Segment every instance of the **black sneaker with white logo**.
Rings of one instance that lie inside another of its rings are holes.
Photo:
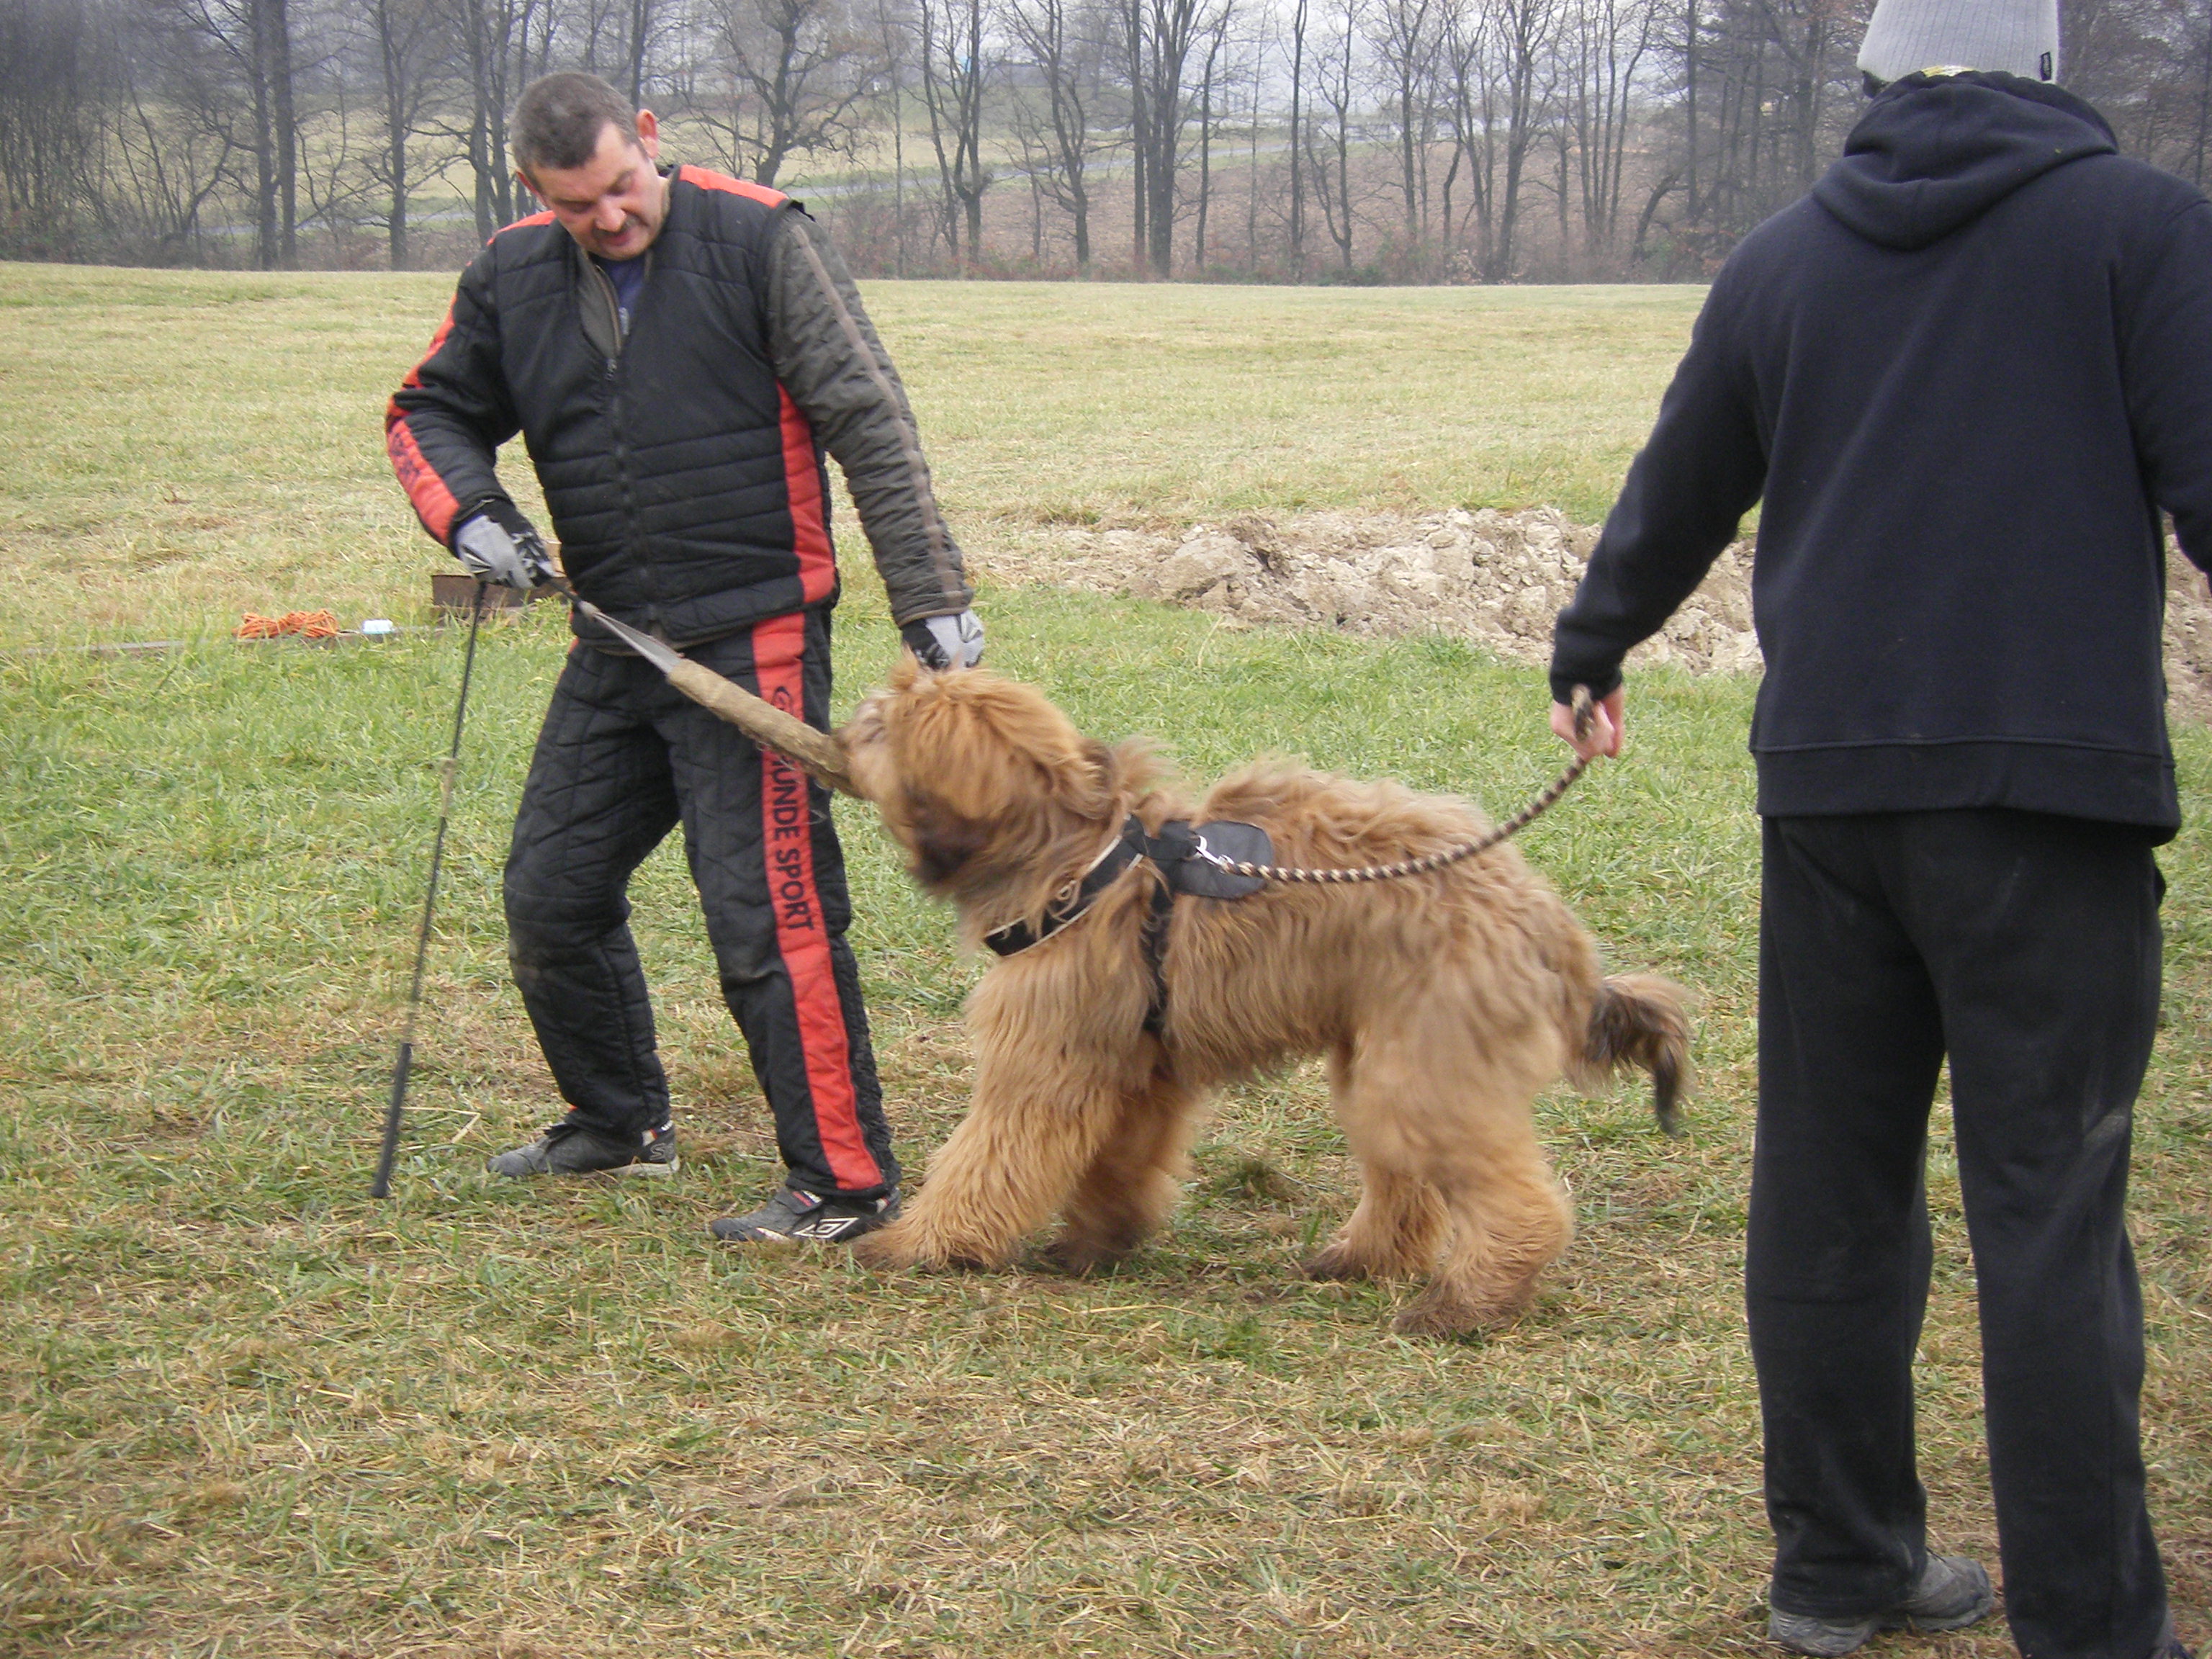
[[[610,1136],[569,1117],[550,1126],[538,1140],[491,1157],[484,1166],[489,1174],[507,1177],[602,1173],[657,1176],[672,1174],[678,1167],[675,1132],[671,1123],[635,1136]]]
[[[718,1241],[735,1243],[848,1243],[896,1218],[901,1206],[896,1190],[874,1199],[857,1200],[834,1195],[825,1197],[788,1187],[778,1192],[761,1207],[745,1215],[720,1218],[709,1224],[708,1231]]]

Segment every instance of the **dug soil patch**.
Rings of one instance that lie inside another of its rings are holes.
[[[1515,512],[1453,510],[1421,515],[1328,512],[1278,519],[1251,515],[1196,524],[1175,533],[1151,528],[1059,528],[1018,550],[994,553],[988,564],[1000,578],[1157,599],[1213,612],[1225,628],[1268,624],[1327,628],[1377,636],[1433,632],[1466,640],[1509,660],[1540,666],[1548,661],[1553,619],[1571,597],[1598,537],[1596,527],[1572,524],[1554,508]],[[1734,543],[1660,634],[1630,654],[1630,668],[1670,663],[1692,672],[1756,673],[1764,666],[1753,629],[1749,591],[1751,542]],[[2177,711],[2212,719],[2212,610],[2203,578],[2176,552],[2171,554],[2166,635],[2171,695]]]

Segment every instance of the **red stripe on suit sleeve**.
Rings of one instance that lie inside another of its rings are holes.
[[[441,544],[447,543],[453,520],[459,511],[458,501],[422,452],[415,436],[406,425],[406,415],[395,398],[388,404],[386,416],[387,453],[396,474],[425,527]],[[424,354],[402,380],[403,389],[421,386],[422,368],[437,355],[452,332],[454,317],[451,303]]]
[[[835,550],[828,529],[822,466],[811,424],[784,388],[778,385],[787,488],[804,603],[811,605],[830,598],[837,585]]]
[[[418,515],[430,534],[442,544],[448,544],[453,521],[459,513],[459,503],[422,453],[396,402],[387,410],[387,452],[395,471]]]
[[[792,198],[771,188],[688,164],[678,168],[677,177],[700,188],[721,191],[739,195],[768,206],[781,206]]]
[[[487,242],[508,231],[528,227],[554,222],[555,215],[549,210],[532,214],[495,230]]]
[[[791,987],[810,1097],[823,1156],[842,1191],[863,1191],[883,1185],[883,1173],[867,1147],[860,1125],[843,1006],[835,979],[829,935],[814,873],[811,805],[806,780],[782,755],[763,747],[763,823],[765,863],[778,946]],[[757,623],[750,636],[760,696],[793,716],[804,718],[801,658],[805,646],[805,617],[794,612]]]
[[[422,367],[436,356],[450,335],[454,321],[453,306],[451,302],[424,353],[403,380],[403,386],[410,387],[421,386],[421,373]]]

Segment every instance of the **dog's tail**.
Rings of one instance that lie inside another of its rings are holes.
[[[1690,1079],[1689,1024],[1680,988],[1664,978],[1647,974],[1607,978],[1601,984],[1581,1040],[1577,1072],[1589,1081],[1601,1080],[1629,1064],[1648,1071],[1653,1079],[1655,1114],[1661,1128],[1669,1134],[1678,1133],[1678,1103]]]

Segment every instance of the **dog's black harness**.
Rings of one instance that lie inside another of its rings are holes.
[[[1115,880],[1139,860],[1152,865],[1160,878],[1154,882],[1144,930],[1144,950],[1153,988],[1144,1029],[1156,1035],[1160,1031],[1167,995],[1163,968],[1168,925],[1176,897],[1193,896],[1219,900],[1239,900],[1265,887],[1264,879],[1223,869],[1216,860],[1266,865],[1273,860],[1273,844],[1266,831],[1255,824],[1227,820],[1196,824],[1186,820],[1168,820],[1154,836],[1133,813],[1126,819],[1121,834],[1085,874],[1055,896],[1036,927],[1020,921],[985,934],[983,942],[997,955],[1007,957],[1030,948],[1082,917]]]

